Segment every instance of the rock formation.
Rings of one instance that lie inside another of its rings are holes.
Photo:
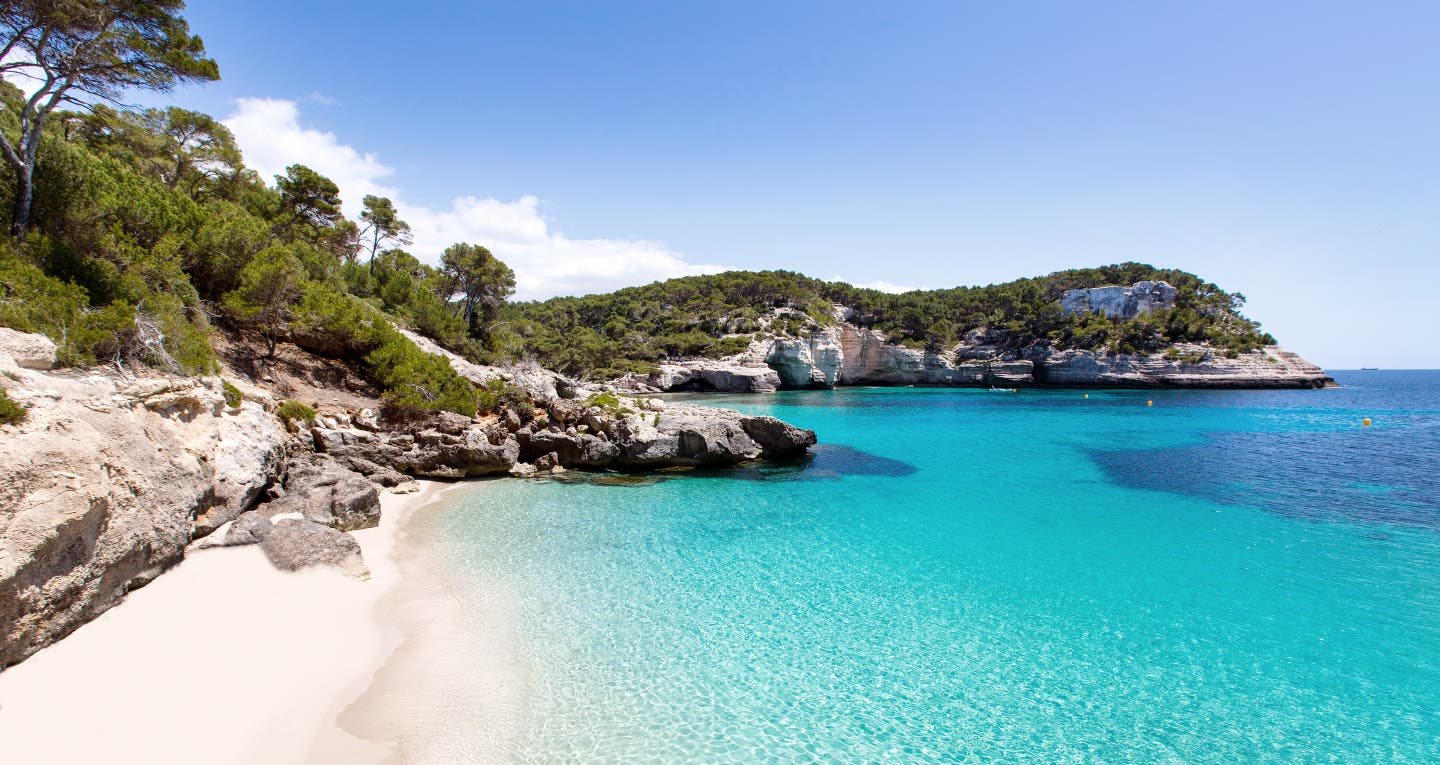
[[[277,421],[259,403],[246,402],[237,408],[226,407],[219,380],[157,376],[134,379],[103,371],[41,372],[48,364],[32,355],[16,360],[12,348],[40,346],[42,338],[29,337],[29,346],[18,346],[8,337],[0,357],[6,393],[30,412],[24,424],[0,427],[0,666],[10,664],[64,635],[115,604],[128,590],[143,585],[181,558],[198,529],[227,522],[258,500],[278,470],[285,436]]]
[[[66,635],[182,559],[189,548],[258,544],[274,565],[288,571],[324,564],[363,577],[367,569],[350,531],[375,526],[381,516],[376,484],[403,489],[413,476],[450,478],[563,471],[567,468],[640,470],[673,466],[728,465],[752,459],[794,457],[815,443],[815,434],[769,417],[651,399],[601,398],[602,387],[585,386],[537,367],[498,368],[475,365],[445,352],[455,369],[479,385],[498,379],[523,391],[520,403],[479,418],[441,412],[421,422],[386,427],[371,410],[322,406],[313,424],[287,431],[271,410],[279,403],[262,390],[250,389],[238,406],[226,405],[221,379],[181,377],[143,371],[141,377],[104,368],[53,371],[55,347],[44,337],[0,329],[0,387],[29,413],[23,424],[0,426],[0,669]],[[427,351],[445,353],[421,337]]]
[[[1233,388],[1319,388],[1330,383],[1323,370],[1277,345],[1227,358],[1224,352],[1204,345],[1177,345],[1171,353],[1109,355],[1103,351],[1054,349],[1044,346],[1009,350],[974,332],[958,345],[940,352],[892,344],[880,331],[859,327],[844,319],[844,309],[837,309],[837,322],[804,337],[774,336],[754,341],[745,352],[730,358],[665,364],[647,378],[626,377],[613,383],[617,388],[640,392],[699,391],[757,393],[780,389],[834,388],[841,386],[971,386],[1018,387],[1037,385],[1077,386]],[[1113,310],[1133,316],[1173,304],[1174,289],[1164,282],[1141,282],[1131,288],[1107,287],[1066,293],[1073,310]]]
[[[1078,313],[1088,313],[1103,314],[1109,318],[1119,320],[1128,320],[1155,310],[1174,307],[1177,291],[1172,285],[1164,281],[1140,281],[1129,287],[1115,285],[1081,289],[1066,290],[1061,300],[1062,313],[1067,316]]]

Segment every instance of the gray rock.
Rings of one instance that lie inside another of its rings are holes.
[[[741,426],[752,439],[762,447],[762,456],[774,458],[794,457],[804,453],[809,447],[816,444],[816,437],[813,431],[797,428],[777,418],[766,416],[755,416],[742,419]]]
[[[459,434],[463,432],[473,424],[472,418],[446,411],[441,411],[436,416],[435,428],[442,433],[451,434]]]
[[[381,512],[379,497],[375,485],[365,478],[357,476],[341,480],[333,486],[329,514],[333,521],[325,524],[342,531],[350,531],[376,527],[379,523]]]
[[[541,456],[534,461],[534,470],[541,472],[548,472],[559,465],[559,455],[552,451]]]
[[[369,573],[364,562],[360,546],[352,536],[347,533],[308,520],[286,519],[276,523],[260,543],[261,549],[274,566],[283,571],[295,571],[316,566],[333,566],[352,576],[367,578]]]
[[[620,455],[620,450],[614,443],[591,434],[579,434],[559,433],[552,431],[541,431],[530,436],[522,453],[529,457],[554,454],[559,464],[566,467],[599,468],[610,464]]]
[[[344,531],[360,530],[378,525],[381,513],[378,492],[370,480],[322,455],[316,455],[309,461],[302,459],[292,460],[286,475],[284,496],[262,506],[257,511],[269,519],[286,513],[299,513],[308,520]]]
[[[226,546],[246,545],[259,543],[269,534],[273,525],[270,519],[259,513],[251,511],[242,514],[233,521],[226,533],[224,542]]]

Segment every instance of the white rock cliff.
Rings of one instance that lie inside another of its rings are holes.
[[[201,518],[212,527],[234,517],[258,499],[280,463],[285,436],[277,421],[254,402],[231,408],[225,404],[219,378],[197,379],[158,375],[136,379],[105,371],[41,372],[33,357],[17,360],[8,341],[0,351],[0,382],[11,398],[29,410],[25,423],[0,427],[0,667],[17,661],[114,605],[132,588],[141,586],[182,558]]]

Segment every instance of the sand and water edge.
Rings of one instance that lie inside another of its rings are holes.
[[[368,581],[317,568],[290,574],[273,569],[257,546],[196,550],[175,567],[71,635],[0,674],[0,736],[7,761],[45,763],[379,763],[422,762],[457,755],[467,761],[500,760],[512,735],[524,689],[524,676],[516,659],[510,603],[502,592],[485,600],[483,619],[468,613],[448,589],[444,575],[405,539],[416,518],[446,506],[458,492],[484,490],[483,482],[422,481],[419,493],[381,493],[382,517],[378,527],[353,532],[371,572]],[[477,738],[483,751],[447,752],[435,720],[460,721],[490,734]],[[456,698],[473,700],[456,709]]]

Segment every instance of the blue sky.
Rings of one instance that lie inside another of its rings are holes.
[[[1431,340],[1440,238],[1440,3],[875,2],[682,2],[368,3],[193,0],[185,14],[222,66],[222,82],[174,94],[180,104],[231,118],[249,162],[267,171],[302,160],[336,177],[349,197],[376,190],[395,196],[421,233],[414,248],[423,256],[456,239],[478,240],[518,267],[524,296],[587,291],[719,267],[784,268],[866,284],[929,287],[978,284],[1130,259],[1190,270],[1250,297],[1249,311],[1289,347],[1326,366],[1440,367],[1440,344]]]

